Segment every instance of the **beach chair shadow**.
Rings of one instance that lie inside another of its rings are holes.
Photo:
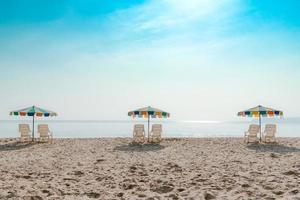
[[[166,147],[159,144],[123,144],[125,145],[120,145],[115,147],[114,150],[116,151],[133,152],[142,152],[157,151],[161,150],[165,148]]]
[[[26,148],[28,148],[34,145],[33,143],[28,143],[12,142],[14,143],[4,144],[0,145],[0,151],[11,151],[18,150]]]
[[[247,145],[248,150],[249,149],[254,150],[257,152],[265,152],[282,153],[289,153],[296,152],[300,153],[300,148],[287,146],[280,144],[259,144],[255,143],[253,144]]]

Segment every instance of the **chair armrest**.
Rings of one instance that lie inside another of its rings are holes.
[[[53,138],[53,132],[49,131],[49,137],[52,138]]]
[[[262,132],[262,137],[264,137],[268,134],[265,132],[266,131]]]

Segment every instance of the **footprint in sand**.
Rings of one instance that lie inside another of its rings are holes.
[[[95,163],[96,164],[98,164],[105,161],[105,159],[97,159]]]
[[[25,196],[24,195],[23,200],[43,200],[43,198],[39,196]]]
[[[99,199],[100,195],[99,193],[91,192],[90,193],[86,193],[84,194],[90,198],[92,198]]]
[[[204,199],[207,200],[216,199],[216,196],[213,194],[209,192],[205,192],[204,195]]]
[[[300,191],[298,189],[294,189],[290,191],[290,194],[297,195]]]
[[[123,197],[125,195],[123,194],[125,193],[121,192],[115,195],[118,197]]]
[[[126,179],[122,181],[124,182],[119,185],[125,190],[129,190],[133,189],[139,185],[136,184],[136,180],[134,179]]]
[[[277,190],[273,191],[273,194],[279,195],[283,195],[284,193],[284,192],[280,190]]]
[[[14,177],[19,178],[30,179],[32,177],[29,175],[17,175]]]
[[[47,196],[51,196],[51,192],[48,190],[44,189],[43,191],[42,189],[42,193],[47,194]]]
[[[84,172],[80,171],[74,171],[74,173],[73,171],[74,175],[79,176],[83,176],[84,174]]]
[[[293,176],[291,175],[295,176],[299,176],[300,174],[300,172],[299,172],[295,170],[290,170],[283,173],[283,175],[284,175]]]
[[[157,185],[150,189],[152,191],[160,194],[167,193],[168,193],[174,190],[174,186],[171,184],[167,185]]]

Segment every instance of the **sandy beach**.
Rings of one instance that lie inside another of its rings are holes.
[[[85,199],[197,199],[300,199],[300,138],[281,138],[278,145],[246,145],[241,138],[166,139],[159,145],[146,145],[142,146],[130,145],[130,139],[122,138],[114,139],[55,139],[52,144],[19,144],[12,139],[0,140],[0,199]]]

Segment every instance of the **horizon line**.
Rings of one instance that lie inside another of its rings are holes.
[[[98,122],[114,122],[127,123],[137,121],[145,121],[148,119],[139,119],[129,120],[131,119],[125,120],[118,120],[110,119],[106,120],[96,119],[82,119],[84,120],[78,119],[57,119],[41,118],[37,118],[39,119],[35,119],[35,121],[42,121],[61,122],[91,122],[89,123]],[[193,123],[212,124],[224,123],[239,122],[245,122],[245,119],[249,119],[249,121],[255,121],[258,119],[252,118],[243,118],[243,119],[239,120],[160,120],[161,122],[168,123]],[[0,119],[0,122],[8,122],[27,121],[33,121],[30,119]],[[267,118],[265,119],[278,120],[282,121],[287,120],[300,119],[300,117],[286,117],[282,119],[272,118]],[[152,120],[156,122],[159,120]]]

